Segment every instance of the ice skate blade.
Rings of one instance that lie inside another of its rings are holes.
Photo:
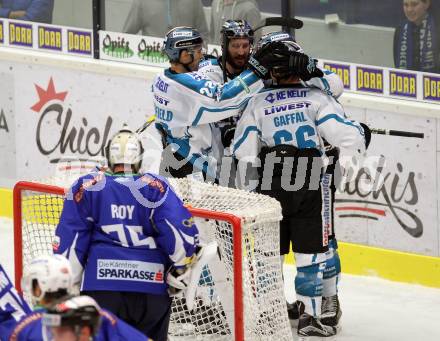
[[[337,335],[329,336],[330,337],[314,336],[302,336],[298,335],[298,341],[337,341]]]

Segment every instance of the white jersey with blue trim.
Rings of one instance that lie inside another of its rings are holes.
[[[335,73],[329,70],[322,68],[324,76],[322,77],[315,77],[306,82],[300,81],[306,87],[319,89],[325,93],[337,99],[342,95],[344,88],[341,78]],[[199,72],[204,76],[216,82],[223,82],[223,71],[219,63],[219,60],[213,58],[200,62],[199,67]],[[231,125],[231,122],[224,122],[217,122],[212,125],[212,134],[213,138],[212,145],[215,151],[216,159],[221,160],[224,154],[221,138],[221,133],[220,131],[224,126]],[[241,116],[241,112],[237,116],[234,121],[238,121],[239,117]]]
[[[263,146],[271,147],[282,144],[292,145],[300,149],[314,148],[324,151],[322,138],[332,145],[341,149],[341,153],[348,154],[364,153],[365,149],[365,141],[363,128],[356,122],[351,120],[346,116],[342,107],[334,98],[317,89],[304,87],[301,83],[289,87],[267,88],[262,90],[250,100],[237,126],[234,139],[234,155],[239,159],[247,158],[248,162],[253,162],[258,156]]]
[[[247,102],[251,95],[259,91],[263,85],[260,79],[252,72],[247,70],[230,82],[223,85],[212,81],[198,72],[184,73],[176,73],[167,68],[156,77],[153,83],[154,102],[157,121],[167,133],[167,143],[172,145],[174,151],[186,158],[189,162],[199,164],[200,159],[208,161],[212,155],[212,133],[210,123],[218,121],[236,115]]]
[[[341,96],[344,90],[344,86],[342,81],[340,77],[335,73],[331,71],[324,68],[320,68],[324,75],[323,77],[316,77],[309,80],[305,82],[301,81],[304,86],[309,87],[316,88],[321,90],[327,94],[337,99]],[[223,72],[218,60],[213,58],[213,59],[204,60],[200,62],[198,72],[202,74],[203,76],[212,80],[218,83],[223,83]],[[228,82],[230,79],[228,77]]]

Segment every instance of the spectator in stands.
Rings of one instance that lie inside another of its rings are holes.
[[[415,70],[419,71],[440,73],[440,23],[434,19],[434,15],[430,12],[431,0],[403,0],[403,7],[406,18],[406,21],[396,29],[394,36],[394,60],[396,68]]]
[[[46,23],[52,23],[52,16],[54,5],[54,0],[0,0],[0,17],[12,19],[23,20]]]
[[[123,32],[127,33],[136,34],[141,31],[143,35],[163,38],[169,30],[178,26],[188,26],[196,28],[204,38],[208,38],[208,29],[201,0],[134,0],[131,7],[130,11],[123,28]]]
[[[210,43],[220,45],[221,43],[221,34],[222,26],[226,20],[237,20],[244,19],[254,28],[259,25],[261,18],[260,11],[255,0],[213,0],[211,8]],[[257,33],[254,40],[258,40],[260,38]]]

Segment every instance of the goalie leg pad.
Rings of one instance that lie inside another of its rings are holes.
[[[337,249],[338,248],[336,239],[332,239],[329,243],[329,251],[325,253],[327,254],[326,266],[324,271],[323,280],[323,296],[328,297],[336,295],[338,292],[338,285],[340,281],[341,273],[341,264],[339,255]]]
[[[295,253],[295,257],[297,268],[297,274],[295,280],[295,287],[298,300],[304,303],[306,313],[313,316],[318,316],[321,312],[323,281],[323,275],[326,262],[325,263],[326,257],[325,253],[307,254]]]

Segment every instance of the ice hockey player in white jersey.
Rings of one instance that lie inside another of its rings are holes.
[[[212,81],[196,71],[202,56],[202,39],[196,29],[186,27],[177,27],[168,32],[165,38],[163,49],[164,53],[169,57],[171,67],[166,69],[153,80],[153,87],[155,111],[158,123],[156,127],[161,131],[165,147],[171,147],[171,155],[163,155],[163,164],[161,168],[167,170],[167,174],[176,177],[184,177],[197,171],[215,179],[215,169],[216,161],[213,160],[211,123],[236,115],[246,103],[252,94],[257,92],[263,85],[260,79],[263,75],[258,70],[260,62],[264,62],[265,55],[261,54],[255,58],[252,70],[246,70],[229,82],[223,85]]]
[[[337,326],[342,313],[338,296],[338,292],[341,276],[341,265],[338,250],[338,243],[335,235],[334,218],[333,213],[330,218],[329,249],[327,253],[326,268],[324,269],[323,282],[323,299],[321,320],[324,324],[332,326]],[[305,86],[319,89],[338,100],[344,89],[342,80],[334,73],[323,68],[323,77],[314,77],[307,81],[300,81]],[[331,196],[329,212],[333,212],[336,188],[335,177],[336,166],[339,156],[339,152],[338,148],[332,147],[324,140],[326,155],[333,160],[332,164],[328,165],[326,171],[326,175],[330,181]],[[289,33],[283,32],[272,32],[262,37],[258,43],[257,49],[271,42],[278,41],[287,41],[296,42]],[[299,301],[288,305],[288,314],[292,324],[296,325],[299,318]],[[299,52],[303,53],[302,48],[297,44]],[[269,80],[266,85],[269,87],[273,80]]]
[[[258,91],[262,86],[260,79],[253,72],[248,70],[244,72],[234,81],[223,86],[204,77],[197,71],[199,63],[202,58],[202,39],[198,31],[189,27],[177,27],[168,32],[165,38],[163,50],[170,60],[171,67],[165,70],[154,79],[153,86],[155,112],[158,124],[156,125],[163,137],[164,147],[170,147],[164,152],[161,169],[166,169],[168,175],[175,177],[183,177],[196,172],[202,172],[204,176],[215,178],[215,161],[212,154],[212,139],[210,123],[235,115],[248,99],[249,95]]]
[[[201,61],[199,65],[199,72],[208,78],[216,82],[223,82],[232,80],[246,68],[254,40],[254,33],[250,25],[244,20],[228,20],[223,24],[222,31],[222,56],[215,58],[211,58]],[[213,143],[212,141],[214,153],[217,152],[216,159],[218,161],[217,170],[217,175],[220,184],[229,184],[233,183],[234,174],[234,165],[229,158],[231,154],[230,149],[236,125],[241,113],[237,115],[212,124]],[[302,81],[305,86],[314,87],[318,88],[330,95],[337,98],[343,93],[343,84],[341,79],[334,73],[325,69],[321,69],[322,74],[307,75],[307,81]],[[265,44],[270,41],[289,40],[294,41],[293,37],[288,33],[282,32],[273,32],[263,36],[260,40],[258,44]],[[230,168],[232,172],[231,179],[223,179],[228,172],[221,172],[221,167]]]
[[[158,341],[166,341],[171,310],[171,298],[169,294],[169,278],[176,278],[189,272],[196,255],[198,244],[198,230],[189,211],[164,178],[153,174],[140,172],[143,150],[141,142],[136,134],[127,129],[122,129],[111,138],[106,148],[108,168],[80,177],[67,194],[58,226],[53,247],[55,253],[65,255],[72,263],[75,284],[81,282],[81,293],[93,297],[100,306],[110,311],[148,336]]]
[[[306,337],[310,336],[329,337],[336,334],[336,327],[324,325],[320,319],[323,290],[323,276],[326,266],[332,213],[331,208],[331,181],[327,173],[327,160],[325,156],[324,138],[329,144],[338,148],[344,155],[357,155],[364,152],[370,140],[369,128],[347,118],[341,105],[331,96],[318,89],[303,86],[300,79],[302,70],[294,71],[288,69],[292,58],[303,51],[294,41],[276,41],[260,45],[259,49],[263,48],[272,50],[272,63],[267,71],[273,83],[262,90],[250,100],[237,126],[234,139],[234,155],[241,162],[253,162],[259,166],[257,191],[271,196],[280,201],[283,211],[283,218],[280,228],[280,247],[281,255],[289,253],[291,245],[295,255],[297,270],[295,281],[295,287],[301,315],[299,319],[298,334]]]

